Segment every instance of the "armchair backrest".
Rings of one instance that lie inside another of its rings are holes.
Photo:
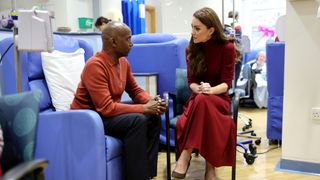
[[[270,97],[281,96],[283,96],[284,84],[284,69],[285,49],[285,43],[283,42],[274,42],[272,43],[267,43],[266,48],[266,54],[267,62],[266,60],[267,66],[267,77],[268,81],[267,82],[268,92]]]
[[[175,93],[175,74],[176,68],[186,68],[186,48],[189,42],[186,38],[178,39],[174,36],[170,34],[151,34],[145,33],[147,34],[134,35],[132,38],[133,46],[128,56],[131,68],[134,73],[148,73],[153,72],[158,73],[158,93],[162,95],[165,91],[169,91],[171,93]]]
[[[187,101],[192,93],[192,92],[188,85],[187,76],[187,69],[179,68],[177,68],[176,71],[176,79],[175,83],[176,91],[176,115],[178,115],[182,114],[184,105]]]
[[[36,89],[41,91],[42,97],[40,103],[40,112],[45,111],[54,111],[51,100],[49,91],[46,83],[45,78],[42,67],[41,54],[40,52],[20,52],[21,69],[22,79],[22,91],[27,91]],[[4,57],[2,65],[0,67],[2,70],[3,94],[11,94],[17,92],[16,87],[16,79],[14,59],[14,53],[13,48],[10,48],[6,55]],[[85,51],[85,61],[93,55],[93,51],[90,45],[83,40],[79,40],[72,38],[66,36],[54,35],[54,46],[55,50],[66,52],[73,52],[82,47]],[[13,42],[13,38],[8,38],[1,41],[0,49],[0,53],[3,53]]]

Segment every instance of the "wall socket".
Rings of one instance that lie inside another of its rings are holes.
[[[316,108],[312,108],[311,113],[311,119],[314,120],[320,120],[320,107],[314,107]]]

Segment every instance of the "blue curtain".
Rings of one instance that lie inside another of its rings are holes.
[[[122,9],[123,19],[124,23],[128,25],[131,29],[132,30],[132,34],[138,34],[145,33],[146,28],[145,15],[145,1],[143,0],[122,0]]]

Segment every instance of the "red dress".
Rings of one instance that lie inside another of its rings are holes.
[[[235,132],[235,125],[230,113],[230,97],[225,93],[218,95],[212,95],[192,93],[189,99],[185,105],[183,113],[177,122],[177,141],[179,153],[184,149],[192,148],[199,150],[199,152],[209,163],[215,167],[224,166],[230,166],[233,164],[234,158],[236,138],[234,134]],[[194,82],[200,84],[201,81],[205,82],[209,82],[211,86],[215,86],[225,82],[230,89],[232,83],[234,70],[235,58],[235,50],[232,43],[218,43],[213,40],[209,40],[208,42],[202,44],[207,65],[207,71],[204,77],[200,78],[192,77],[190,74],[188,68],[188,81],[189,85]]]

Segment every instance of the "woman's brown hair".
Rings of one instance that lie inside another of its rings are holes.
[[[236,40],[232,37],[228,37],[224,34],[224,30],[218,16],[213,9],[206,7],[203,8],[198,10],[193,14],[193,17],[197,19],[202,23],[208,28],[209,28],[213,27],[215,31],[213,33],[210,38],[213,39],[219,43],[233,42]],[[194,43],[191,36],[190,42],[188,48],[188,54],[187,59],[191,73],[192,74],[197,77],[202,76],[207,70],[207,66],[205,60],[204,53],[203,55],[202,43]]]

